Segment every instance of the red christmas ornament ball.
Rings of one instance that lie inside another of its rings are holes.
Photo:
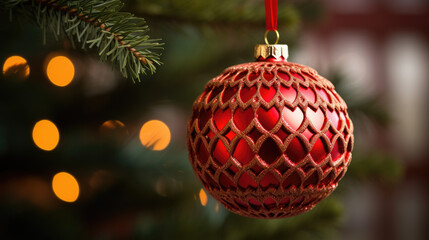
[[[188,125],[187,143],[191,162],[194,171],[209,193],[229,210],[240,215],[257,218],[279,218],[292,216],[308,211],[333,191],[345,173],[350,162],[353,143],[353,126],[347,112],[347,107],[344,101],[336,92],[333,85],[314,70],[306,66],[272,58],[266,59],[260,61],[233,66],[228,68],[220,75],[208,82],[204,91],[193,104],[193,113]]]

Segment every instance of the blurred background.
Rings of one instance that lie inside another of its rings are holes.
[[[191,114],[193,100],[203,91],[205,83],[229,66],[253,60],[253,46],[263,42],[265,27],[263,0],[129,0],[124,9],[148,20],[151,38],[161,38],[165,44],[162,59],[163,64],[153,76],[145,76],[142,82],[134,84],[92,55],[72,48],[67,40],[48,38],[46,46],[42,44],[42,33],[36,26],[16,17],[10,23],[7,13],[0,13],[0,61],[2,68],[0,87],[0,239],[14,239],[29,236],[42,239],[313,239],[429,239],[429,160],[428,128],[429,54],[429,2],[425,0],[303,0],[279,1],[279,22],[280,42],[289,45],[291,61],[311,66],[334,83],[338,92],[346,100],[355,128],[355,146],[349,170],[334,193],[309,212],[292,218],[276,220],[249,219],[230,213],[207,194],[191,170],[185,145],[186,123]]]

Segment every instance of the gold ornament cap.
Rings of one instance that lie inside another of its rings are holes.
[[[254,51],[254,55],[256,59],[261,59],[259,58],[267,59],[271,57],[277,59],[281,60],[286,61],[288,57],[288,45],[284,44],[258,44],[260,45],[256,45]]]

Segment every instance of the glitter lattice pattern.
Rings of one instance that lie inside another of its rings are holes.
[[[234,66],[227,69],[219,76],[211,80],[207,85],[202,95],[193,104],[193,114],[188,125],[188,145],[191,163],[196,174],[210,194],[232,212],[249,217],[264,218],[278,218],[292,216],[309,210],[333,191],[345,173],[350,162],[353,145],[353,127],[347,112],[347,106],[341,97],[336,93],[332,84],[309,67],[289,62],[253,62]]]

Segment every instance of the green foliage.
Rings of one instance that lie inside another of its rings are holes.
[[[285,239],[286,236],[289,239],[333,239],[336,234],[335,227],[339,225],[343,212],[343,208],[340,202],[334,197],[329,197],[321,202],[312,211],[291,218],[270,220],[245,218],[237,215],[230,214],[224,223],[223,230],[224,228],[227,233],[223,239]]]
[[[356,179],[370,181],[374,181],[389,183],[396,183],[402,178],[404,169],[400,162],[399,162],[397,158],[385,152],[375,151],[370,153],[364,154],[360,154],[358,153],[353,156],[353,162],[349,168],[349,174],[356,178]]]
[[[296,7],[300,14],[300,16],[302,16],[306,22],[312,22],[314,23],[322,19],[323,16],[325,12],[325,7],[322,1],[316,0],[308,0],[304,1],[297,1],[296,3]]]
[[[135,17],[134,15],[126,12],[119,12],[123,4],[121,0],[57,0],[53,1],[37,0],[5,0],[0,3],[0,9],[9,10],[11,20],[13,15],[24,16],[33,21],[42,29],[45,43],[46,31],[51,31],[57,40],[61,35],[65,34],[74,46],[78,43],[82,49],[87,49],[96,48],[99,56],[102,61],[110,62],[114,66],[118,68],[124,77],[130,78],[134,81],[140,81],[140,75],[149,72],[154,73],[157,65],[162,64],[159,60],[160,54],[153,51],[161,49],[160,44],[158,39],[150,39],[147,33],[149,29],[144,19]]]
[[[185,1],[171,0],[133,0],[131,5],[135,6],[135,11],[145,15],[160,18],[167,20],[184,21],[196,23],[239,23],[239,29],[244,25],[259,26],[263,27],[265,22],[265,13],[263,1],[233,0],[189,0]],[[285,26],[289,27],[296,24],[298,18],[292,5],[285,2],[279,2],[278,18],[279,26]]]

